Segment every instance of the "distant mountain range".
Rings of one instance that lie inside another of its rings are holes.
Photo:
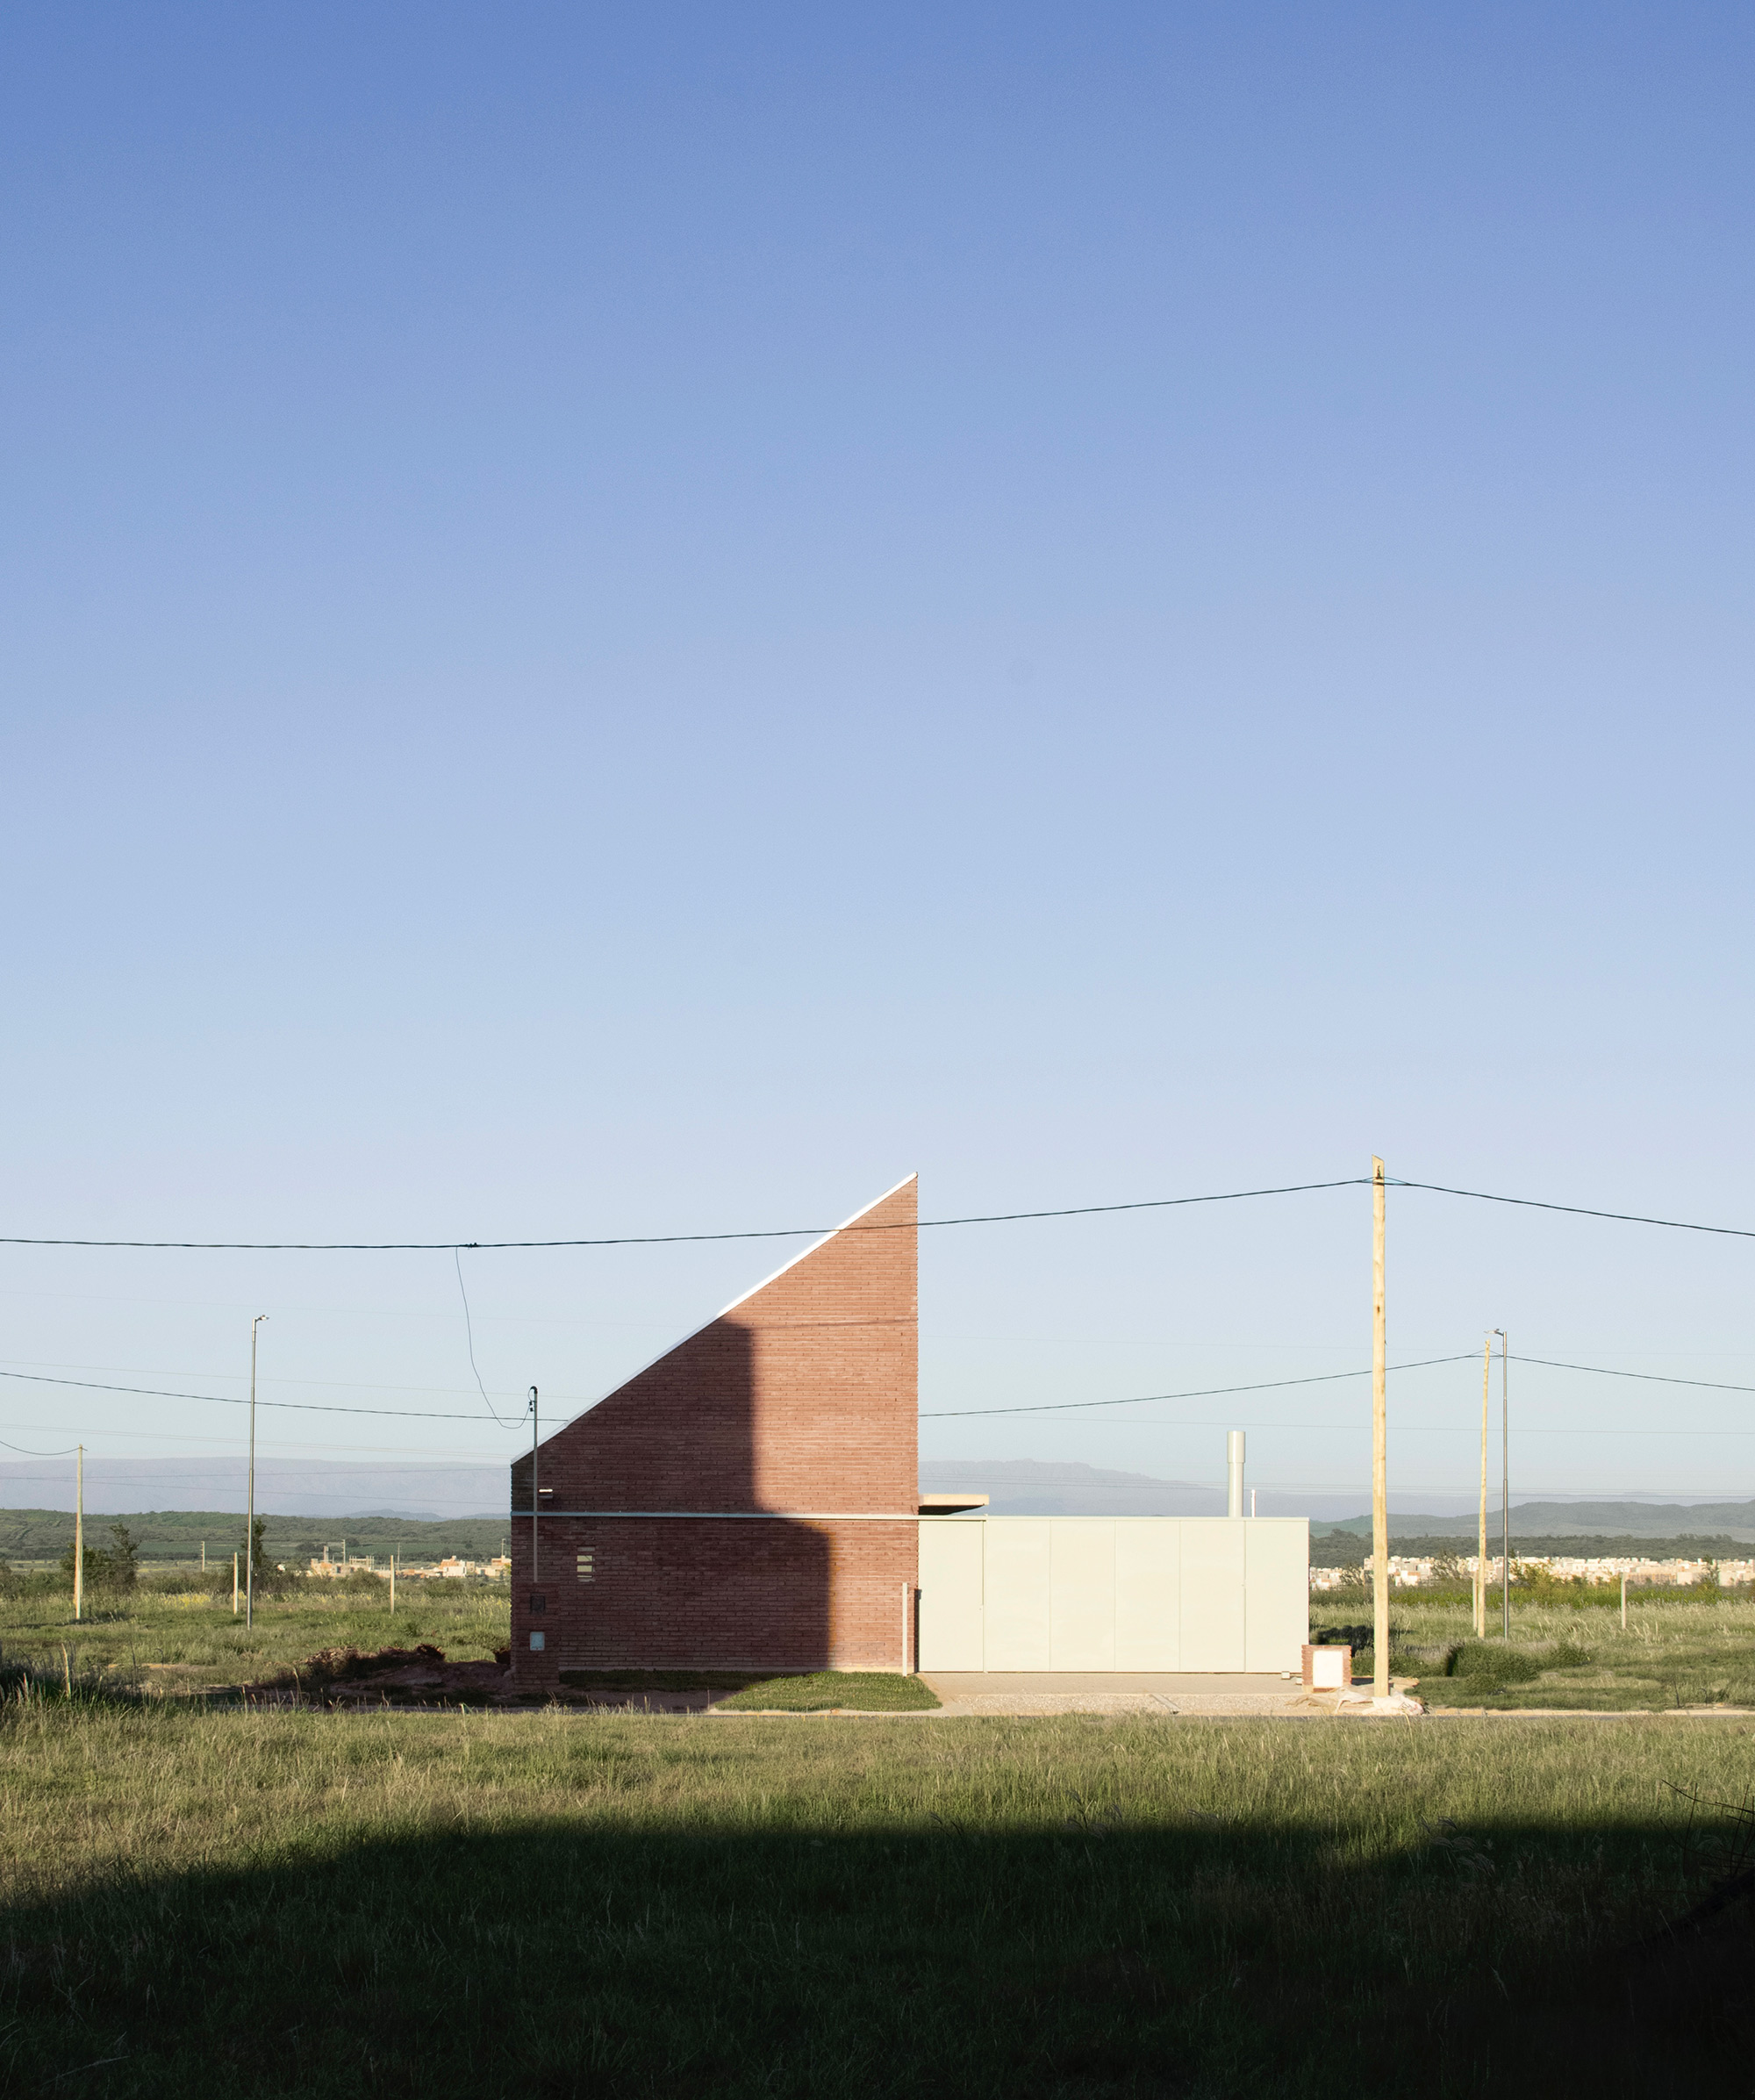
[[[509,1505],[509,1479],[505,1466],[476,1463],[383,1463],[263,1459],[256,1466],[257,1509],[326,1520],[378,1518],[433,1522],[476,1517],[502,1524]],[[919,1466],[922,1493],[985,1492],[995,1515],[1223,1515],[1223,1487],[1071,1461],[926,1459]],[[1664,1504],[1630,1498],[1608,1501],[1534,1500],[1512,1506],[1513,1537],[1603,1535],[1655,1539],[1708,1534],[1755,1543],[1755,1501]],[[114,1459],[87,1453],[85,1508],[93,1513],[241,1511],[246,1491],[243,1459],[204,1458]],[[13,1461],[0,1464],[0,1505],[16,1511],[72,1510],[74,1501],[73,1462]],[[1260,1491],[1256,1505],[1260,1516],[1307,1516],[1316,1529],[1370,1533],[1357,1494]],[[1464,1538],[1473,1531],[1473,1501],[1461,1494],[1430,1498],[1441,1506],[1410,1513],[1392,1501],[1392,1530],[1397,1536]]]
[[[1107,1515],[1211,1516],[1225,1515],[1226,1495],[1224,1487],[1159,1478],[1071,1461],[928,1459],[920,1463],[920,1487],[923,1493],[985,1492],[992,1515]],[[1261,1491],[1256,1502],[1258,1515],[1344,1518],[1357,1504],[1354,1497]]]
[[[1584,1536],[1660,1539],[1711,1535],[1744,1544],[1755,1542],[1755,1501],[1680,1504],[1630,1501],[1573,1502],[1543,1501],[1511,1504],[1509,1515],[1514,1547],[1521,1537],[1566,1538]],[[1475,1526],[1453,1516],[1397,1512],[1392,1515],[1392,1537],[1470,1538],[1478,1536]],[[1372,1518],[1365,1513],[1319,1529],[1370,1536]],[[1498,1508],[1488,1506],[1488,1550],[1501,1535],[1501,1516]]]
[[[1224,1489],[1072,1462],[928,1460],[919,1467],[922,1493],[985,1492],[994,1515],[1128,1515],[1210,1516],[1225,1514]],[[1755,1542],[1755,1501],[1678,1503],[1629,1500],[1545,1500],[1513,1503],[1510,1512],[1513,1537],[1580,1537],[1587,1536],[1662,1540],[1708,1536],[1739,1543]],[[1307,1516],[1315,1532],[1371,1533],[1371,1516],[1357,1514],[1357,1502],[1338,1495],[1261,1491],[1256,1506],[1260,1516]],[[1392,1537],[1458,1541],[1473,1537],[1475,1504],[1458,1495],[1447,1511],[1407,1511],[1391,1502]],[[1489,1544],[1497,1535],[1499,1511],[1489,1506]]]
[[[256,1466],[256,1506],[259,1511],[293,1511],[320,1519],[377,1516],[431,1521],[483,1515],[502,1522],[510,1502],[508,1472],[499,1466],[283,1460],[264,1458]],[[247,1470],[243,1458],[111,1459],[87,1451],[84,1477],[86,1509],[102,1512],[243,1510]],[[40,1461],[0,1463],[0,1503],[11,1509],[70,1510],[75,1507],[73,1460],[49,1465]]]
[[[507,1517],[454,1518],[431,1522],[359,1516],[333,1518],[308,1514],[299,1516],[268,1514],[263,1517],[266,1560],[302,1573],[308,1560],[329,1549],[333,1559],[365,1553],[386,1563],[390,1554],[423,1563],[452,1554],[472,1559],[485,1559],[501,1552],[512,1530]],[[119,1513],[134,1540],[143,1567],[171,1561],[187,1566],[202,1560],[217,1577],[243,1544],[244,1521],[237,1511],[156,1511]],[[65,1510],[0,1509],[0,1560],[40,1566],[58,1559],[73,1542],[74,1518]],[[85,1544],[101,1549],[109,1545],[108,1529],[118,1513],[87,1514]]]

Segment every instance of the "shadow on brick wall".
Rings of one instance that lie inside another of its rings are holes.
[[[832,1662],[834,1543],[818,1526],[757,1516],[756,1340],[747,1325],[725,1318],[711,1322],[542,1444],[538,1471],[540,1551],[532,1577],[531,1454],[512,1466],[513,1665],[519,1680],[550,1681],[561,1670],[816,1670]],[[683,1512],[751,1512],[713,1521]],[[543,1634],[541,1652],[531,1651],[531,1632]],[[577,1516],[573,1511],[655,1513]]]

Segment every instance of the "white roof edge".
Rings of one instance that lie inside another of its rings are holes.
[[[722,1308],[713,1318],[722,1318],[785,1273],[793,1266],[829,1243],[833,1239],[919,1177],[916,1170],[856,1212],[836,1227],[832,1229]],[[713,1323],[709,1320],[703,1326]]]
[[[725,1316],[847,1229],[911,1182],[919,1179],[917,1169],[816,1240],[709,1319],[689,1330],[620,1380],[617,1386],[579,1410],[541,1441],[546,1444],[673,1351],[695,1335]]]

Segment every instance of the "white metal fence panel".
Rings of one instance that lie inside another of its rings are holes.
[[[980,1671],[985,1666],[984,1638],[983,1526],[936,1518],[920,1523],[920,1574],[919,1666],[921,1670]]]
[[[1180,1640],[1182,1670],[1196,1672],[1242,1672],[1246,1666],[1245,1521],[1225,1518],[1182,1520],[1181,1529]]]
[[[1056,1670],[1112,1671],[1115,1665],[1115,1523],[1100,1519],[1058,1519],[1051,1523],[1050,1667]]]
[[[1115,1667],[1125,1670],[1173,1671],[1180,1669],[1180,1526],[1172,1520],[1128,1520],[1115,1523]]]
[[[1300,1671],[1303,1644],[1308,1639],[1308,1526],[1301,1521],[1263,1520],[1247,1524],[1246,1669],[1254,1672]]]
[[[1013,1519],[982,1522],[985,1547],[984,1573],[986,1666],[988,1670],[1035,1671],[1051,1668],[1050,1609],[1051,1588],[1050,1524],[1048,1520]]]

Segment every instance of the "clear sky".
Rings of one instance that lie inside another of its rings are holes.
[[[517,1237],[830,1224],[917,1168],[928,1216],[1231,1189],[1369,1172],[1751,1227],[1751,16],[1735,6],[610,8],[306,4],[13,10],[0,31],[0,646],[4,914],[0,1229],[11,1234],[322,1239]],[[1368,1198],[1359,1188],[1178,1214],[935,1231],[922,1239],[923,1411],[1152,1393],[1355,1368],[1370,1361]],[[0,1366],[237,1394],[258,1310],[272,1397],[477,1412],[478,1423],[282,1415],[263,1439],[282,1452],[504,1456],[519,1440],[480,1416],[449,1258],[55,1253],[0,1250]],[[1522,1214],[1410,1193],[1392,1203],[1391,1361],[1470,1351],[1497,1324],[1527,1353],[1755,1384],[1754,1244]],[[560,1415],[590,1400],[776,1265],[784,1247],[465,1256],[482,1377],[508,1418],[534,1380]],[[1366,1384],[922,1427],[931,1455],[1068,1459],[1214,1480],[1234,1420],[1264,1487],[1365,1487]],[[1515,1488],[1755,1494],[1752,1398],[1515,1368]],[[236,1408],[5,1383],[0,1438],[165,1459],[239,1449]],[[1471,1480],[1479,1373],[1465,1364],[1393,1381],[1392,1480],[1403,1502]]]

